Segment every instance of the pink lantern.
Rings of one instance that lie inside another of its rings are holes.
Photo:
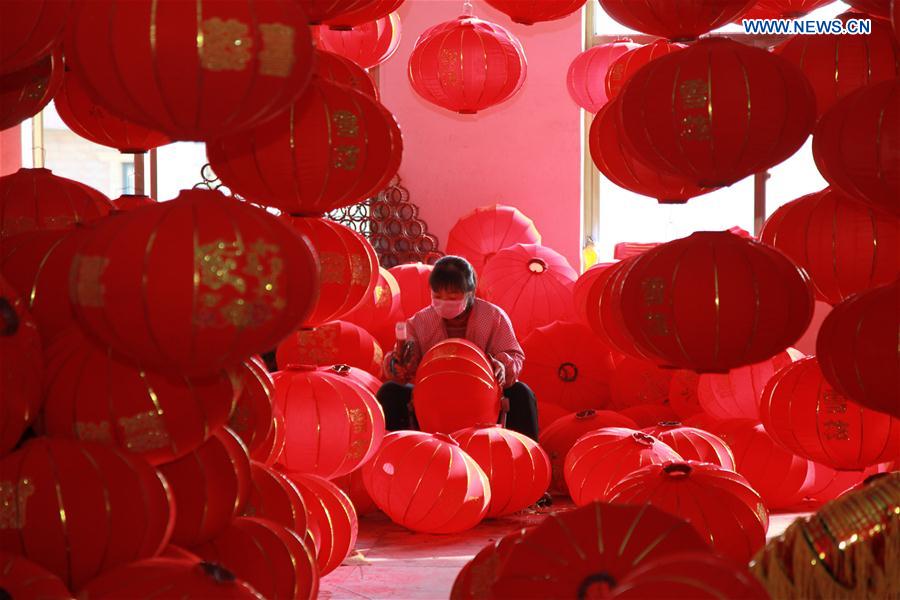
[[[395,12],[385,17],[354,26],[347,30],[333,30],[326,26],[312,27],[312,34],[317,47],[349,59],[364,69],[370,69],[389,59],[398,48],[401,37],[401,23],[399,17]]]
[[[399,287],[402,317],[408,319],[420,310],[431,304],[431,291],[429,283],[429,279],[433,266],[420,263],[410,263],[391,267],[388,271],[395,279]]]
[[[569,66],[567,77],[567,85],[569,93],[575,103],[589,112],[595,113],[609,101],[606,86],[606,78],[611,65],[620,57],[629,51],[638,49],[640,46],[629,41],[618,41],[593,47],[578,55]]]
[[[760,412],[759,403],[766,385],[776,372],[792,363],[794,359],[786,350],[762,362],[730,370],[727,374],[701,374],[697,391],[700,405],[705,412],[719,419],[740,418],[759,420]]]
[[[528,244],[540,244],[542,239],[533,221],[515,207],[496,204],[477,208],[459,219],[448,234],[446,249],[447,255],[459,255],[468,260],[479,275],[482,271],[485,265],[498,251],[517,243]]]

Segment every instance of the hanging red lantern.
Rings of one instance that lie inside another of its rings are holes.
[[[891,0],[845,0],[845,2],[858,11],[864,13],[877,17],[884,18],[889,18],[891,14]]]
[[[377,512],[378,508],[365,488],[362,471],[362,467],[348,474],[332,480],[332,482],[342,490],[350,500],[358,517]]]
[[[313,329],[301,329],[294,332],[278,345],[275,358],[280,366],[285,367],[292,364],[303,365],[325,366],[344,364],[356,367],[377,376],[381,375],[383,354],[381,347],[368,332],[356,325],[343,321],[334,321],[320,325]]]
[[[150,205],[157,204],[156,200],[146,195],[140,194],[124,194],[112,201],[114,209],[118,211],[128,211]]]
[[[499,251],[514,244],[540,244],[542,238],[533,221],[515,207],[496,204],[477,208],[460,218],[448,233],[446,251],[447,255],[458,255],[468,260],[478,274],[482,273],[486,263]]]
[[[11,598],[29,598],[45,600],[71,600],[72,595],[61,580],[55,575],[37,564],[17,555],[0,551],[0,588]]]
[[[452,436],[463,450],[481,467],[488,479],[491,491],[491,499],[485,516],[489,518],[513,514],[537,502],[547,490],[550,483],[551,470],[548,456],[538,443],[524,435],[495,424],[483,424],[454,432]]]
[[[395,278],[399,287],[403,319],[408,319],[421,309],[431,305],[431,292],[429,278],[434,266],[417,262],[398,265],[387,269]]]
[[[768,433],[779,442],[801,456],[839,470],[859,470],[900,456],[900,419],[860,406],[834,390],[824,379],[816,359],[810,356],[782,369],[768,382],[760,403],[761,420]]]
[[[236,370],[236,377],[239,382],[240,390],[228,420],[228,427],[238,436],[245,445],[251,458],[256,459],[264,448],[267,437],[274,426],[273,407],[274,383],[260,357],[254,356],[243,362]]]
[[[662,422],[669,422],[674,421],[678,418],[672,409],[663,404],[642,404],[626,408],[618,411],[622,415],[632,420],[637,424],[638,428],[645,428],[652,427]]]
[[[865,205],[831,187],[820,192],[804,196],[782,206],[769,217],[760,235],[761,241],[780,250],[806,271],[815,288],[817,298],[835,305],[855,293],[893,281],[900,273],[900,223],[896,217]]]
[[[824,378],[840,393],[865,407],[900,418],[900,407],[897,402],[897,391],[900,387],[900,354],[896,333],[900,327],[897,309],[900,304],[900,281],[861,293],[837,305],[823,322],[816,341],[816,353]]]
[[[72,304],[83,326],[114,349],[150,368],[189,375],[206,374],[234,366],[252,354],[267,351],[309,315],[318,294],[318,263],[308,241],[275,217],[258,208],[213,190],[183,190],[176,199],[116,216],[93,229],[73,260],[70,285]]]
[[[607,500],[611,489],[628,474],[641,467],[650,464],[661,464],[667,461],[681,461],[682,457],[672,448],[650,435],[631,429],[615,427],[607,427],[587,433],[576,442],[567,454],[564,465],[565,480],[572,500],[580,507],[597,500]]]
[[[597,305],[597,318],[592,320],[592,328],[601,338],[609,340],[611,346],[628,357],[643,359],[647,358],[646,353],[639,349],[631,335],[625,328],[621,307],[621,293],[624,277],[639,255],[635,255],[620,261],[611,266],[604,275],[595,285],[597,292],[590,295],[591,311]]]
[[[517,93],[525,81],[527,70],[525,54],[520,41],[503,27],[468,15],[464,15],[428,29],[420,35],[409,58],[408,74],[413,90],[426,101],[445,109],[462,114],[473,114],[507,100]]]
[[[34,2],[30,0],[10,0],[0,4],[0,39],[4,40],[0,53],[0,74],[20,70],[39,61],[43,57],[51,53],[53,47],[57,45],[70,16],[73,0],[65,0],[50,2]]]
[[[358,6],[348,11],[343,11],[340,15],[326,20],[324,23],[333,29],[346,31],[354,26],[360,25],[386,17],[390,14],[398,10],[405,0],[367,0],[364,5],[357,0]]]
[[[586,0],[486,0],[487,4],[506,14],[516,23],[527,25],[533,25],[537,23],[562,19],[580,10]]]
[[[648,34],[677,41],[689,41],[695,39],[701,35],[728,23],[743,13],[754,0],[691,0],[687,3],[680,0],[650,0],[638,3],[628,0],[600,0],[601,7],[614,20],[627,27]]]
[[[358,306],[343,316],[343,320],[358,325],[373,335],[383,350],[393,348],[395,341],[395,323],[403,319],[399,285],[395,277],[386,269],[379,267],[377,281],[372,293],[368,294]]]
[[[225,529],[234,517],[240,514],[247,501],[250,489],[250,464],[246,449],[238,437],[226,427],[220,427],[203,445],[178,460],[160,466],[159,470],[170,486],[176,504],[175,523],[171,538],[173,543],[189,547],[201,544],[215,537]]]
[[[599,296],[606,279],[606,270],[615,263],[598,263],[589,268],[580,275],[573,286],[573,297],[577,321],[593,329],[597,334],[595,325],[599,326]]]
[[[716,435],[700,429],[683,425],[677,422],[663,422],[645,431],[671,447],[686,461],[694,461],[713,464],[728,470],[735,470],[735,461],[733,453],[724,441]]]
[[[201,141],[248,130],[287,109],[307,85],[313,66],[313,51],[306,19],[297,1],[278,0],[259,6],[246,0],[240,2],[187,4],[176,0],[137,0],[122,4],[113,0],[76,3],[65,40],[66,60],[79,75],[90,97],[118,116],[162,133],[174,140]]]
[[[608,95],[605,81],[612,64],[623,55],[640,47],[630,41],[617,41],[592,47],[578,55],[572,62],[568,68],[567,81],[568,92],[573,101],[580,107],[591,113],[597,113],[612,97]]]
[[[722,38],[706,38],[682,50],[654,60],[634,75],[619,95],[622,131],[629,149],[650,167],[686,178],[700,187],[711,188],[726,186],[782,162],[803,145],[815,125],[815,101],[810,85],[793,64],[764,50]]]
[[[814,134],[813,151],[816,164],[825,179],[834,187],[853,197],[898,216],[900,209],[897,199],[900,195],[900,166],[895,159],[899,143],[896,134],[900,127],[900,78],[864,87],[836,102],[830,111],[821,118]]]
[[[626,356],[615,363],[614,368],[609,378],[610,396],[610,407],[619,410],[635,406],[648,405],[666,405],[669,401],[669,391],[672,379],[674,374],[672,370],[659,368],[650,361]]]
[[[334,30],[326,26],[319,26],[311,28],[313,38],[317,47],[344,57],[365,69],[374,68],[389,59],[398,49],[401,37],[401,20],[395,12],[390,15],[354,26],[347,30]]]
[[[353,11],[368,9],[374,5],[378,4],[381,0],[298,0],[297,4],[301,6],[308,17],[311,24],[319,24],[334,19],[341,19],[344,15]]]
[[[605,77],[606,96],[611,100],[616,98],[624,86],[632,76],[646,64],[656,59],[684,48],[685,45],[660,39],[651,43],[639,46],[629,50],[617,58],[610,64]]]
[[[40,112],[57,93],[63,78],[62,54],[55,51],[32,64],[11,72],[0,74],[0,130],[11,128]]]
[[[700,405],[705,412],[719,419],[742,418],[760,420],[760,401],[767,383],[776,373],[793,362],[794,357],[787,352],[780,352],[771,358],[755,364],[733,369],[726,374],[702,374],[699,379],[697,393]]]
[[[382,446],[370,462],[363,466],[364,485],[375,503],[392,521],[411,530],[428,533],[454,533],[464,531],[477,525],[485,515],[491,500],[491,490],[485,473],[472,458],[468,456],[449,435],[406,431],[399,431],[386,435]]]
[[[778,251],[727,232],[697,232],[688,237],[661,245],[636,258],[623,277],[620,302],[625,325],[638,347],[654,356],[658,364],[704,372],[722,372],[744,365],[757,363],[771,357],[799,339],[810,323],[813,307],[813,296],[806,275]]]
[[[317,216],[328,211],[359,202],[380,192],[396,173],[400,163],[402,144],[400,130],[392,115],[382,105],[366,94],[315,76],[307,91],[288,109],[249,132],[221,136],[207,144],[207,157],[217,176],[234,192],[254,202],[297,215]],[[294,139],[303,139],[303,144],[295,144]]]
[[[26,309],[25,303],[8,283],[0,276],[0,364],[4,365],[0,373],[0,456],[4,455],[18,443],[25,430],[38,415],[44,400],[42,386],[44,367],[41,344],[36,324]]]
[[[699,400],[698,393],[699,381],[700,375],[688,370],[677,370],[670,381],[669,393],[668,397],[669,401],[669,406],[678,416],[681,421],[702,412],[703,410]]]
[[[284,474],[252,460],[250,465],[251,481],[247,502],[242,512],[243,516],[259,518],[279,524],[294,532],[310,544],[310,548],[317,552],[321,542],[319,531],[311,521],[306,503],[297,486]]]
[[[292,531],[276,523],[262,519],[238,517],[222,533],[208,543],[193,549],[204,560],[223,566],[240,579],[245,581],[265,598],[293,599],[300,600],[317,598],[319,580],[314,551],[306,546],[302,538]]]
[[[171,493],[162,477],[145,461],[105,446],[59,439],[37,438],[26,442],[19,450],[0,459],[0,479],[3,483],[3,526],[0,530],[0,550],[25,557],[60,577],[69,589],[79,589],[92,578],[111,568],[157,554],[168,543],[175,511]]]
[[[757,0],[747,12],[735,19],[735,22],[739,23],[744,19],[762,18],[775,19],[781,18],[792,19],[801,17],[827,4],[834,2],[836,0]]]
[[[319,49],[316,53],[316,67],[315,74],[324,79],[333,83],[348,86],[369,96],[377,101],[380,96],[370,75],[361,67],[349,59],[335,53]]]

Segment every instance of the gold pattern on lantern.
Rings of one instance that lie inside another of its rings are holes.
[[[346,273],[345,273],[347,261],[345,255],[335,252],[330,252],[324,251],[319,254],[321,269],[321,282],[325,284],[344,284],[346,281]]]
[[[137,414],[131,417],[123,417],[118,420],[118,424],[123,430],[126,442],[126,448],[133,452],[145,452],[169,446],[171,442],[161,414],[154,410]]]
[[[665,293],[665,280],[660,277],[652,277],[642,281],[641,286],[644,304],[649,306],[662,305],[664,301]]]
[[[198,48],[201,67],[210,71],[240,71],[245,69],[250,59],[253,41],[249,34],[249,29],[248,25],[236,19],[229,19],[225,20],[214,17],[203,21],[201,25],[203,44]]]
[[[823,400],[825,412],[832,414],[845,414],[847,411],[847,401],[845,397],[836,391],[831,390],[823,392]]]
[[[358,147],[346,145],[334,147],[332,158],[332,167],[347,170],[352,170],[356,169],[358,159],[360,150]]]
[[[348,457],[353,461],[358,460],[364,456],[367,444],[364,440],[357,439],[352,442],[350,448],[348,452]]]
[[[359,137],[359,120],[356,114],[346,110],[336,110],[332,117],[332,124],[335,129],[337,136],[344,137]]]
[[[708,101],[708,86],[706,81],[702,79],[688,79],[681,82],[679,86],[679,97],[682,107],[688,109],[705,108]]]
[[[347,409],[347,416],[353,433],[364,433],[366,429],[367,420],[365,416],[365,412],[361,409],[357,408]]]
[[[438,75],[439,80],[442,86],[458,86],[460,82],[457,76],[457,72],[459,65],[458,56],[456,52],[447,48],[443,48],[440,52],[439,56]]]
[[[669,329],[666,315],[661,313],[650,313],[646,315],[649,332],[654,335],[665,336],[669,335]]]
[[[110,423],[106,421],[94,423],[88,422],[78,422],[74,423],[76,436],[79,440],[91,442],[96,442],[106,444],[113,444],[113,438],[110,429]]]
[[[295,59],[294,52],[295,29],[289,26],[279,23],[267,23],[259,26],[263,42],[261,50],[258,55],[260,63],[260,74],[278,77],[288,77],[293,69]]]
[[[384,285],[377,285],[374,290],[375,306],[381,308],[387,305],[388,301],[389,293]]]
[[[350,255],[351,275],[351,285],[368,285],[369,281],[365,275],[366,271],[364,267],[364,257],[358,254]],[[368,257],[366,256],[366,263]]]
[[[688,115],[682,118],[680,136],[689,140],[701,141],[710,139],[710,123],[708,117],[701,115]]]
[[[318,365],[332,364],[335,360],[337,355],[337,341],[339,326],[335,325],[326,325],[312,330],[298,332],[297,340],[298,359],[302,362]]]
[[[7,529],[22,530],[26,524],[26,509],[28,498],[34,494],[35,490],[34,484],[29,478],[25,477],[16,482],[9,480],[0,481],[0,530]]]
[[[373,361],[376,365],[381,365],[384,357],[382,348],[376,343],[374,346]]]
[[[838,440],[845,441],[850,439],[849,426],[847,422],[843,420],[828,420],[824,422],[825,432],[825,438],[828,440]]]
[[[246,282],[235,272],[238,265],[238,260],[244,253],[243,244],[237,241],[227,242],[220,240],[198,246],[195,252],[195,261],[201,276],[201,281],[203,285],[212,290],[218,290],[227,285],[242,293],[246,291]]]
[[[73,300],[82,307],[104,307],[105,286],[99,283],[110,261],[108,257],[97,256],[79,256],[73,263],[73,269],[78,269],[74,276],[76,286]]]

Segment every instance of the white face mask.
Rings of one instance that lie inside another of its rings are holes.
[[[465,311],[468,305],[468,297],[466,296],[459,300],[443,300],[432,297],[432,306],[440,317],[444,319],[452,319],[457,317]]]

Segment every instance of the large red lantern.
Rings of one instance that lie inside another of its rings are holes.
[[[399,288],[403,319],[408,319],[421,309],[431,305],[431,291],[429,279],[434,266],[418,263],[400,264],[387,270],[394,276]]]
[[[821,7],[835,1],[833,0],[757,0],[745,14],[734,20],[738,22],[743,19],[760,18],[783,18],[792,19],[801,17]]]
[[[636,358],[647,358],[646,353],[637,347],[630,333],[625,329],[621,306],[621,294],[624,277],[639,255],[635,255],[613,264],[593,286],[596,291],[591,293],[590,298],[589,318],[593,329],[601,338],[609,340],[611,346],[626,356]]]
[[[665,405],[669,403],[669,392],[674,374],[672,370],[660,368],[650,361],[627,356],[616,362],[609,381],[610,389],[610,407],[618,410],[645,405]]]
[[[622,130],[629,148],[642,160],[653,168],[679,175],[702,187],[711,188],[725,186],[784,161],[803,145],[815,123],[815,101],[810,85],[793,64],[764,50],[721,38],[709,38],[651,62],[634,75],[619,95]]]
[[[760,399],[769,380],[780,370],[793,362],[794,358],[786,351],[777,354],[771,358],[758,363],[733,369],[726,374],[704,374],[700,376],[697,391],[700,406],[707,413],[719,419],[742,418],[760,420]]]
[[[261,358],[256,356],[245,361],[235,369],[240,388],[240,393],[237,398],[228,420],[228,427],[238,436],[248,449],[248,453],[252,459],[257,459],[264,448],[267,439],[274,425],[273,405],[274,383]]]
[[[613,61],[608,70],[605,79],[605,86],[607,97],[611,100],[616,98],[624,86],[637,71],[651,61],[684,48],[683,44],[674,43],[660,39],[648,44],[642,45],[628,51]]]
[[[295,484],[285,475],[258,462],[252,461],[250,465],[251,481],[248,499],[242,513],[245,516],[258,518],[279,524],[296,533],[310,543],[312,549],[317,550],[321,543],[318,527],[311,522],[306,502]]]
[[[256,207],[212,190],[183,190],[176,199],[115,216],[93,229],[72,262],[70,289],[72,304],[83,326],[114,349],[154,369],[204,375],[238,364],[250,355],[267,351],[309,315],[318,294],[318,263],[306,239],[294,233],[284,222]]]
[[[37,564],[17,555],[0,551],[0,590],[7,594],[9,598],[29,598],[45,600],[71,600],[72,595],[61,579]]]
[[[824,379],[816,359],[810,356],[779,371],[768,383],[760,403],[761,419],[768,433],[781,443],[799,455],[839,470],[859,470],[900,457],[900,419],[860,406],[833,389]]]
[[[409,58],[408,75],[414,91],[425,100],[440,107],[462,114],[472,114],[503,102],[515,95],[524,83],[527,72],[527,64],[523,48],[518,39],[501,26],[465,15],[432,27],[421,34]]]
[[[514,22],[527,25],[533,25],[537,23],[562,19],[579,10],[585,4],[585,0],[486,0],[487,4],[508,15]]]
[[[376,339],[383,350],[390,350],[395,344],[395,323],[403,319],[399,285],[393,274],[383,267],[379,267],[377,282],[372,292],[366,296],[360,304],[350,312],[344,315],[342,320],[353,323],[370,332]]]
[[[31,0],[10,0],[0,3],[0,39],[4,40],[0,52],[0,73],[7,73],[21,69],[33,64],[48,54],[58,42],[69,19],[73,0],[45,1],[35,2]]]
[[[135,562],[105,572],[82,589],[79,596],[93,600],[116,600],[127,597],[140,598],[215,598],[219,600],[259,600],[263,598],[249,584],[235,577],[233,573],[218,564],[169,558],[153,558]]]
[[[447,237],[446,254],[460,256],[469,261],[478,275],[482,272],[486,263],[499,251],[514,244],[540,244],[542,238],[533,221],[515,207],[497,204],[477,208],[460,218],[451,229]]]
[[[317,49],[316,56],[316,74],[324,79],[334,83],[347,86],[363,93],[378,101],[379,95],[372,77],[361,67],[349,59],[335,53]]]
[[[630,42],[613,42],[592,47],[578,55],[569,66],[567,76],[567,84],[569,95],[576,104],[589,112],[596,113],[609,101],[610,97],[607,92],[606,79],[611,66],[616,60],[628,52],[640,47]]]
[[[864,87],[838,101],[827,114],[822,117],[815,131],[813,142],[813,153],[818,169],[831,185],[852,196],[894,214],[900,215],[900,162],[896,160],[900,140],[897,133],[900,129],[900,78]]]
[[[61,54],[57,52],[39,59],[37,62],[12,72],[0,74],[0,130],[4,130],[12,127],[40,112],[50,101],[58,91],[63,78],[63,67]]]
[[[450,600],[472,600],[484,598],[498,575],[497,568],[503,561],[514,544],[521,540],[528,531],[525,527],[504,536],[498,540],[490,542],[477,553],[459,572],[454,582],[449,596]]]
[[[463,450],[478,463],[487,476],[491,491],[491,498],[486,517],[497,517],[515,513],[531,505],[541,498],[550,485],[551,469],[547,454],[535,441],[519,433],[494,424],[481,425],[454,432],[452,436]]]
[[[648,0],[636,3],[631,0],[600,0],[600,5],[609,16],[626,27],[648,34],[679,41],[688,41],[730,22],[747,10],[754,0],[665,0]]]
[[[608,500],[610,490],[632,471],[649,464],[661,464],[667,461],[681,461],[682,457],[669,446],[650,435],[631,429],[615,427],[607,427],[584,434],[567,453],[564,466],[566,483],[571,497],[577,506],[583,506],[597,500]]]
[[[722,372],[741,366],[760,362],[773,356],[800,338],[810,322],[813,309],[813,296],[806,275],[778,251],[727,232],[697,232],[688,237],[661,245],[637,257],[624,275],[621,290],[621,306],[625,325],[639,348],[653,355],[658,364],[704,372]]]
[[[324,22],[332,29],[345,31],[355,26],[383,18],[396,11],[403,4],[404,0],[366,0],[363,2],[356,0],[356,7],[348,11],[342,11],[340,15],[328,19]]]
[[[313,65],[313,51],[306,19],[297,1],[278,0],[258,5],[250,1],[185,3],[178,0],[133,0],[124,4],[111,0],[76,3],[65,41],[66,59],[80,76],[90,97],[115,114],[179,140],[204,141],[253,127],[287,109],[308,84]]]
[[[312,35],[318,48],[343,56],[365,69],[371,69],[389,59],[398,49],[401,37],[401,23],[399,17],[395,12],[387,16],[352,27],[348,30],[334,30],[326,26],[312,27]]]
[[[717,436],[704,430],[692,427],[684,426],[676,422],[664,422],[650,428],[647,431],[672,448],[686,461],[694,461],[713,464],[728,470],[735,470],[735,461],[733,453],[724,441]]]
[[[837,305],[824,320],[816,341],[816,354],[825,379],[840,393],[865,407],[900,418],[900,405],[897,401],[897,391],[900,387],[900,349],[897,342],[900,325],[897,308],[900,304],[900,282],[896,282],[859,294]]]
[[[313,329],[301,329],[294,332],[277,346],[276,359],[279,366],[285,368],[290,365],[303,365],[326,366],[342,364],[356,367],[376,376],[381,376],[383,353],[381,347],[369,333],[359,326],[343,321],[334,321],[320,325]]]
[[[207,156],[216,175],[234,192],[254,202],[293,214],[314,216],[361,201],[380,192],[395,174],[400,164],[402,145],[400,130],[391,113],[375,100],[363,93],[316,76],[303,96],[276,117],[248,132],[222,136],[207,144]]]
[[[599,296],[606,279],[606,270],[615,263],[598,263],[589,268],[580,275],[573,286],[573,297],[576,315],[579,322],[590,327],[596,331],[596,326],[599,322]]]
[[[0,522],[0,551],[24,556],[60,577],[70,589],[79,589],[92,578],[111,568],[157,554],[168,542],[175,510],[170,492],[163,478],[147,462],[115,449],[95,444],[47,438],[29,440],[22,448],[0,460],[0,479],[3,483],[2,518]]]
[[[372,498],[381,510],[396,523],[411,530],[429,533],[453,533],[470,529],[479,523],[487,512],[492,497],[489,482],[484,472],[473,459],[466,454],[452,438],[447,435],[403,431],[387,434],[380,450],[363,468],[364,483]]]
[[[833,188],[828,188],[820,192],[804,196],[782,206],[769,217],[760,235],[761,241],[780,250],[806,271],[815,287],[817,298],[835,305],[855,293],[893,281],[900,273],[900,222],[896,217],[865,205]]]

